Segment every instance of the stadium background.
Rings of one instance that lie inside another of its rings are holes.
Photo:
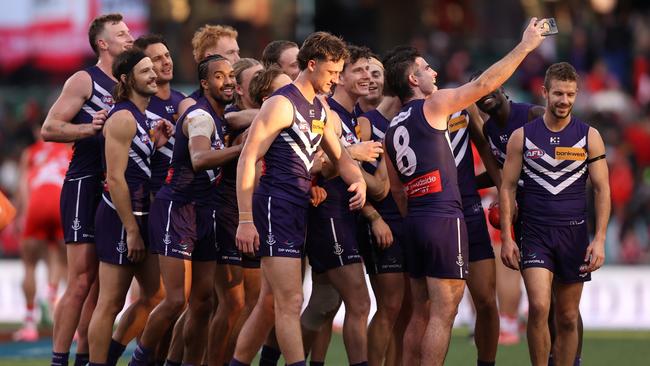
[[[489,66],[517,43],[525,20],[531,16],[556,17],[561,34],[547,40],[536,52],[530,55],[506,85],[507,94],[514,100],[543,104],[541,89],[545,67],[556,61],[570,61],[581,74],[580,90],[574,113],[598,128],[606,141],[613,204],[606,245],[607,265],[594,275],[594,281],[586,286],[581,307],[586,329],[584,359],[586,365],[647,364],[650,354],[650,150],[650,3],[642,0],[459,0],[413,0],[409,1],[345,0],[24,0],[4,3],[0,14],[0,184],[0,189],[11,198],[17,188],[17,165],[23,148],[32,142],[31,126],[41,123],[66,78],[81,67],[95,62],[87,40],[87,25],[95,15],[110,12],[122,12],[134,36],[149,32],[162,33],[168,41],[175,63],[174,87],[186,91],[194,88],[195,69],[189,40],[196,29],[207,22],[233,25],[238,31],[242,57],[259,57],[265,44],[274,39],[288,39],[300,42],[312,31],[325,30],[341,35],[346,41],[371,47],[379,55],[394,45],[407,43],[416,46],[438,73],[438,86],[449,86],[464,82],[472,71]],[[20,292],[21,268],[17,260],[18,246],[15,225],[9,225],[0,236],[0,334],[15,329],[25,305]],[[50,340],[45,338],[37,344],[20,344],[5,342],[8,337],[0,335],[0,364],[43,364],[49,354]],[[469,307],[462,305],[448,365],[473,363],[475,352],[465,337]],[[526,347],[522,345],[499,348],[498,364],[515,364],[527,363]],[[332,364],[345,364],[345,356],[339,336],[333,342],[328,360]],[[39,276],[44,284],[44,269],[39,267]],[[485,201],[490,201],[494,193],[488,190]]]

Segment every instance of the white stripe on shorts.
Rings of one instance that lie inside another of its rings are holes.
[[[459,257],[462,258],[461,247],[461,243],[460,224],[460,220],[461,219],[457,218],[457,233],[458,251]],[[459,266],[459,273],[461,280],[463,277],[463,266]]]

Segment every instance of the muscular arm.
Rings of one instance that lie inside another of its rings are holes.
[[[484,123],[476,105],[472,104],[467,109],[469,114],[470,132],[470,137],[477,149],[491,181],[498,188],[500,187],[501,173],[498,165],[492,153],[488,143],[483,134],[483,125]],[[479,179],[477,179],[477,184],[480,188],[484,188],[486,182],[481,181],[479,185]]]
[[[92,80],[89,74],[84,71],[79,71],[70,77],[64,85],[60,95],[50,109],[42,127],[41,132],[42,136],[45,141],[65,142],[72,142],[87,137],[95,135],[101,127],[97,128],[92,124],[73,124],[72,120],[82,107],[86,100],[90,98],[92,91]]]
[[[129,189],[125,177],[125,172],[127,167],[130,144],[136,132],[136,123],[135,119],[131,113],[127,111],[119,111],[111,116],[107,121],[104,131],[105,136],[106,178],[111,198],[118,214],[128,236],[135,234],[140,235],[137,223],[133,214]]]
[[[372,126],[369,120],[365,117],[359,117],[358,119],[357,117],[357,122],[360,127],[360,134],[359,139],[362,141],[369,141],[371,140],[372,132]]]
[[[519,251],[512,239],[511,234],[514,211],[515,194],[517,187],[517,182],[519,178],[523,162],[523,128],[519,128],[513,132],[508,142],[506,159],[503,170],[501,185],[499,192],[500,222],[501,230],[502,250],[501,255],[504,265],[512,269],[519,270]]]
[[[218,150],[211,150],[211,144],[210,137],[214,132],[215,125],[212,118],[208,113],[200,113],[192,117],[188,117],[188,122],[183,124],[184,132],[188,135],[189,139],[188,147],[191,161],[194,171],[200,171],[217,167],[225,164],[238,156],[242,149],[242,145],[237,145]]]
[[[196,104],[196,100],[190,97],[187,97],[181,101],[178,106],[178,116],[182,116],[187,110],[187,109],[195,104]]]
[[[255,117],[259,111],[259,109],[249,109],[241,111],[230,112],[225,115],[226,120],[229,126],[234,130],[241,130],[249,127]]]
[[[541,21],[536,26],[537,18],[532,18],[519,44],[503,58],[491,66],[476,79],[457,88],[437,90],[425,101],[425,115],[435,128],[444,129],[442,119],[452,113],[462,109],[475,102],[483,96],[498,88],[511,76],[526,56],[538,46],[545,37],[541,35],[542,29]]]
[[[363,168],[361,169],[365,182],[366,180],[368,194],[373,200],[378,201],[383,200],[387,195],[390,189],[390,185],[386,170],[386,164],[383,159],[378,162],[377,168],[374,174],[367,173]]]
[[[387,174],[389,179],[390,185],[390,191],[396,203],[401,216],[404,217],[407,215],[407,198],[404,189],[404,187],[397,174],[395,170],[394,166],[392,162],[385,153],[382,161],[386,161]]]
[[[604,248],[607,226],[609,220],[611,208],[611,201],[607,163],[605,159],[601,159],[588,164],[588,171],[594,191],[595,213],[595,236],[587,251],[585,260],[590,260],[588,271],[592,271],[596,270],[603,264],[605,257]],[[588,156],[591,158],[602,156],[605,152],[604,142],[596,129],[590,128],[588,134]]]

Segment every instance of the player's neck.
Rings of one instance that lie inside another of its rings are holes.
[[[498,109],[494,115],[499,126],[504,127],[506,126],[511,110],[511,106],[509,100],[502,105],[502,107]]]
[[[398,97],[389,97],[385,96],[377,107],[376,109],[387,119],[390,120],[399,112],[401,108],[401,104]]]
[[[107,53],[100,53],[96,66],[112,79],[116,81],[118,80],[113,76],[112,71],[112,66],[115,58]]]
[[[302,71],[298,76],[293,82],[294,86],[298,89],[305,99],[311,103],[312,103],[316,95],[316,91],[313,85],[306,75],[306,71]]]
[[[352,113],[355,105],[359,98],[360,97],[354,96],[349,93],[342,87],[338,86],[335,91],[332,97],[335,101],[341,105],[344,109],[350,113]]]
[[[428,96],[423,93],[419,88],[412,88],[413,94],[412,96],[404,101],[404,104],[406,104],[412,101],[422,99],[426,99]]]
[[[372,101],[367,98],[359,98],[358,102],[361,109],[364,113],[374,109],[377,109],[380,103],[381,103],[382,97],[375,101]]]
[[[218,101],[208,94],[206,94],[206,98],[212,108],[216,113],[219,117],[223,117],[225,108],[225,106],[218,102]]]
[[[143,95],[133,90],[129,98],[129,100],[141,111],[139,112],[145,113],[147,107],[148,107],[150,100],[150,96]]]
[[[570,123],[571,119],[571,114],[569,114],[563,118],[559,118],[555,116],[547,109],[543,115],[543,119],[544,123],[549,130],[553,132],[560,132]]]
[[[161,83],[157,83],[157,87],[158,91],[157,90],[156,96],[161,99],[166,100],[170,98],[171,94],[171,87],[169,82],[165,82]]]

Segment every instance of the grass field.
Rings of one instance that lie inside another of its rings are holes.
[[[590,366],[638,366],[650,365],[650,331],[590,331],[585,333],[583,355],[583,365]],[[7,366],[28,366],[45,365],[49,363],[48,355],[50,344],[47,340],[42,342],[35,343],[31,348],[30,344],[0,343],[0,365]],[[476,352],[474,347],[467,337],[467,330],[459,329],[454,331],[454,334],[447,359],[446,365],[476,365]],[[519,366],[529,364],[526,344],[523,342],[514,346],[503,346],[498,349],[497,365],[506,366]],[[341,334],[334,334],[326,362],[329,365],[347,365]],[[119,364],[124,366],[128,363],[124,357]],[[277,365],[284,365],[280,361]]]

